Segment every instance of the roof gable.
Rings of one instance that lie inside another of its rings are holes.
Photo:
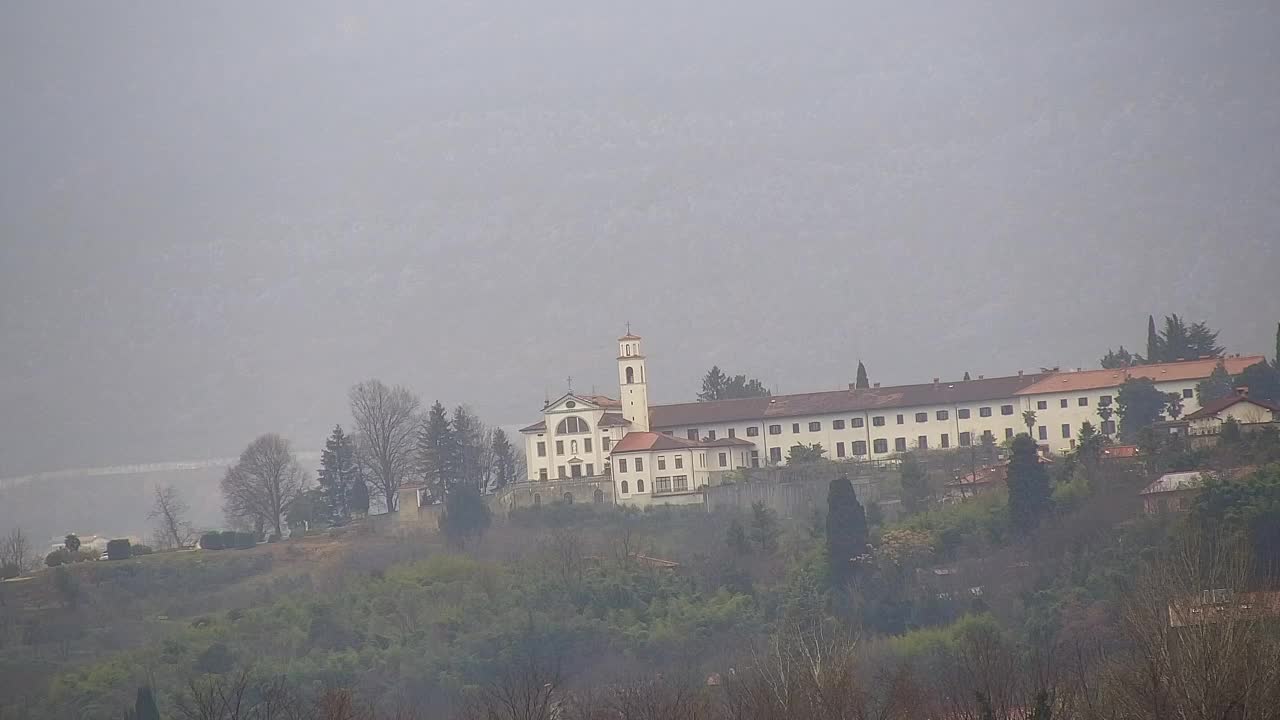
[[[1273,413],[1280,412],[1280,407],[1267,401],[1256,399],[1241,395],[1231,395],[1214,401],[1185,417],[1186,420],[1196,420],[1212,417],[1229,408],[1241,403],[1246,403]]]
[[[605,396],[599,395],[581,395],[570,392],[547,404],[543,412],[549,413],[573,412],[599,410],[607,408],[620,407],[620,403]]]

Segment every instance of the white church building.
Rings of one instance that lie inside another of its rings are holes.
[[[791,446],[820,444],[831,461],[885,459],[910,450],[946,449],[1005,440],[1028,430],[1047,451],[1064,452],[1074,447],[1079,426],[1087,419],[1108,435],[1116,432],[1110,412],[1120,385],[1130,377],[1149,377],[1162,392],[1181,395],[1185,414],[1199,409],[1193,390],[1221,361],[1232,376],[1265,358],[1258,356],[1211,358],[1114,370],[1024,373],[1009,376],[883,387],[857,388],[767,397],[650,406],[642,338],[629,332],[618,340],[619,398],[568,392],[545,405],[541,421],[523,428],[529,482],[553,486],[592,480],[611,488],[614,502],[633,505],[699,503],[703,486],[714,484],[717,474],[742,468],[785,464]],[[1028,429],[1026,411],[1034,412],[1032,427]]]

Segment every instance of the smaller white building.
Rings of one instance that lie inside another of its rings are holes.
[[[1237,388],[1235,395],[1214,401],[1185,417],[1190,435],[1217,435],[1221,430],[1222,424],[1229,420],[1245,425],[1276,422],[1280,417],[1280,407],[1270,402],[1248,397],[1248,388]]]
[[[733,438],[694,441],[656,432],[633,432],[628,434],[612,449],[611,464],[615,495],[620,503],[635,505],[701,503],[701,490],[710,485],[713,472],[747,467],[749,451],[754,446],[749,441]]]

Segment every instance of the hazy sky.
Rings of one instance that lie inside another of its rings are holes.
[[[690,400],[711,363],[756,376],[785,392],[840,387],[852,379],[858,356],[881,383],[1094,363],[1109,344],[1141,345],[1148,313],[1176,312],[1212,323],[1232,352],[1271,352],[1280,299],[1280,3],[1191,1],[953,2],[568,1],[161,3],[9,2],[0,12],[0,476],[61,467],[235,454],[258,433],[278,430],[303,447],[318,447],[331,424],[348,421],[346,388],[367,376],[412,386],[428,401],[469,402],[490,423],[534,421],[546,389],[614,387],[613,341],[628,320],[646,339],[654,401]]]

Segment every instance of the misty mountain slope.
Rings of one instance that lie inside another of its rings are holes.
[[[656,401],[687,400],[712,362],[758,376],[786,392],[842,386],[860,356],[880,382],[1095,362],[1107,345],[1140,343],[1145,314],[1174,311],[1211,321],[1232,351],[1269,350],[1280,296],[1257,291],[1280,273],[1280,72],[1276,74],[1280,8],[1262,1],[1207,7],[1194,3],[1084,3],[1051,10],[975,0],[938,7],[922,3],[816,3],[792,10],[765,3],[502,3],[479,6],[396,2],[373,9],[291,2],[250,9],[131,6],[7,8],[0,17],[0,83],[16,109],[0,118],[0,425],[0,476],[65,466],[235,454],[258,433],[275,430],[314,448],[334,422],[346,422],[345,388],[370,375],[410,385],[429,399],[470,403],[491,423],[528,421],[547,390],[614,384],[609,342],[627,320],[649,341]]]

